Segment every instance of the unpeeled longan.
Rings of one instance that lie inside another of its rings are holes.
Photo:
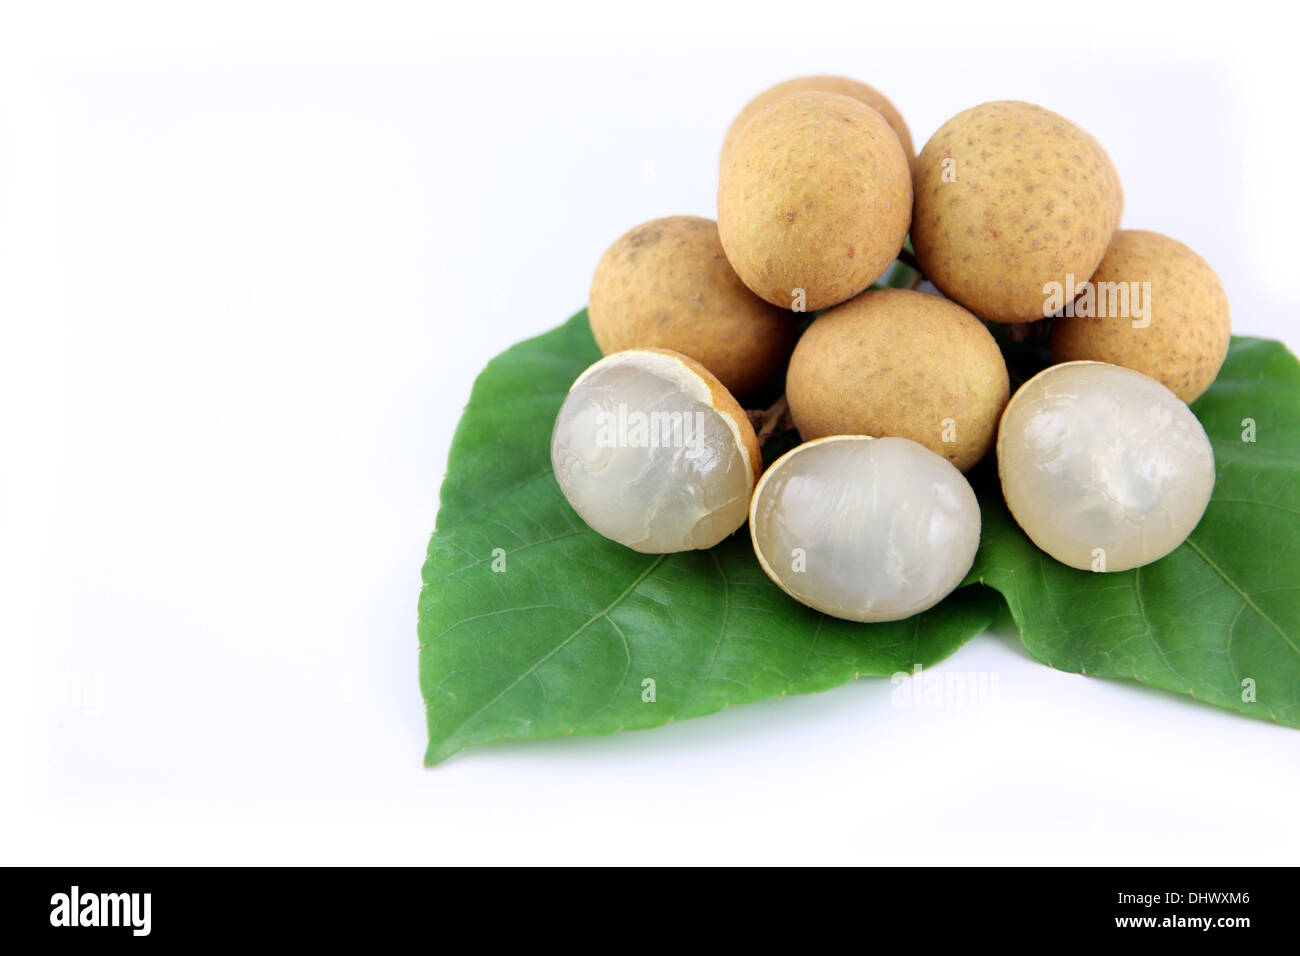
[[[1014,323],[1044,319],[1049,284],[1083,283],[1094,273],[1118,225],[1123,200],[1119,177],[1110,159],[1094,137],[1065,118],[1040,106],[1018,101],[997,101],[976,106],[952,117],[927,141],[915,163],[915,202],[910,236],[923,274],[947,296],[986,320]]]
[[[985,455],[995,439],[998,419],[1009,398],[1009,382],[1005,363],[996,342],[982,322],[961,306],[939,297],[909,290],[871,290],[821,315],[808,328],[794,350],[787,375],[787,399],[795,425],[805,441],[832,435],[859,435],[908,438],[930,449],[965,472]]]
[[[1189,405],[1213,383],[1227,355],[1231,337],[1231,320],[1227,296],[1217,274],[1201,256],[1179,241],[1152,231],[1120,230],[1091,278],[1088,305],[1077,299],[1070,308],[1075,314],[1053,318],[1051,341],[1052,358],[1056,362],[1091,360],[1127,367],[1154,378]]]
[[[879,112],[850,97],[834,93],[808,92],[784,95],[760,109],[738,134],[722,166],[718,194],[718,229],[729,261],[745,284],[764,300],[783,307],[815,311],[843,302],[869,286],[892,264],[902,247],[911,217],[912,189],[908,157],[891,127]]]
[[[896,134],[910,163],[915,159],[915,150],[909,129],[900,112],[884,94],[870,85],[850,78],[833,75],[812,75],[790,79],[768,88],[749,101],[733,121],[727,132],[720,156],[724,164],[741,130],[761,109],[777,99],[797,92],[827,92],[850,96],[880,113]]]
[[[732,393],[744,398],[777,373],[787,358],[793,343],[793,314],[761,300],[746,287],[728,263],[714,221],[694,216],[674,216],[650,221],[631,229],[608,248],[597,266],[590,291],[588,315],[591,332],[604,355],[628,349],[666,348],[681,353],[700,363]]]

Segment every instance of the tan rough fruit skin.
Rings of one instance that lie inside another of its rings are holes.
[[[820,310],[844,301],[870,285],[894,261],[908,231],[911,211],[911,182],[907,158],[897,137],[879,112],[841,94],[810,92],[786,95],[763,107],[740,133],[721,173],[718,196],[720,237],[730,263],[747,286],[766,301],[790,309],[796,288],[804,290],[806,310]]]
[[[777,373],[788,357],[793,343],[793,314],[760,300],[740,280],[726,259],[714,220],[688,216],[675,216],[650,221],[627,232],[606,251],[597,267],[590,292],[588,313],[591,330],[603,354],[635,348],[659,348],[677,351],[698,361],[734,393],[744,397]]]
[[[1118,175],[1118,171],[1108,153],[1097,139],[1083,131],[1099,154],[1103,157],[1104,161],[1103,165],[1109,176],[1112,188],[1115,194],[1116,214],[1116,223],[1115,228],[1117,232],[1122,224],[1125,199],[1122,184]]]
[[[892,102],[879,91],[865,83],[849,78],[831,75],[815,75],[790,79],[767,89],[749,101],[733,121],[727,132],[721,152],[721,162],[724,163],[741,130],[762,108],[780,97],[797,92],[828,92],[849,96],[874,109],[882,115],[898,137],[910,164],[915,158],[915,149],[910,132],[902,116]]]
[[[1046,284],[1073,274],[1076,284],[1087,280],[1099,264],[1119,221],[1123,199],[1117,171],[1096,139],[1066,119],[1035,104],[1001,100],[968,109],[946,122],[923,148],[916,164],[915,195],[911,237],[922,271],[942,292],[984,319],[1002,322],[1024,322],[1043,318]],[[954,160],[955,181],[943,182],[945,158]]]
[[[1231,320],[1228,299],[1219,277],[1203,258],[1181,242],[1158,233],[1140,230],[1118,231],[1091,281],[1096,290],[1104,283],[1150,283],[1149,326],[1134,329],[1132,316],[1076,316],[1053,319],[1051,347],[1053,362],[1089,360],[1124,366],[1156,379],[1189,405],[1213,383],[1226,357],[1231,337]]]
[[[902,437],[918,442],[966,472],[986,454],[995,439],[998,422],[1009,396],[1008,373],[998,345],[983,323],[959,305],[934,295],[905,290],[867,291],[817,318],[802,336],[792,356],[787,375],[787,399],[797,429],[805,441],[838,434]],[[945,419],[953,419],[955,442],[944,442]]]

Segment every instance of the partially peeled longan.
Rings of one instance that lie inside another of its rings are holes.
[[[761,472],[761,454],[751,421],[732,395],[698,361],[664,349],[633,349],[607,356],[591,366],[575,380],[556,418],[551,441],[552,468],[559,488],[579,516],[596,532],[637,552],[658,554],[710,548],[744,524],[753,488]]]

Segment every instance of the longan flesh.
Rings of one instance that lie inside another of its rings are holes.
[[[1138,230],[1119,230],[1091,280],[1092,298],[1085,317],[1083,302],[1075,302],[1075,315],[1056,317],[1052,323],[1051,348],[1053,361],[1094,360],[1128,367],[1156,379],[1189,404],[1211,386],[1227,355],[1231,337],[1231,317],[1226,293],[1216,273],[1203,258],[1179,241],[1154,232]],[[1150,283],[1149,294],[1142,283]]]
[[[975,494],[961,474],[947,462],[916,443],[903,439],[838,436],[800,446],[772,465],[756,490],[750,513],[751,536],[761,565],[772,580],[798,601],[825,613],[855,621],[899,621],[933,606],[960,584],[973,563],[980,537],[981,517]]]
[[[551,443],[552,469],[562,492],[579,516],[599,534],[642,553],[667,553],[712,547],[745,523],[759,452],[752,427],[728,393],[668,352],[628,351],[603,359],[584,373],[571,389],[557,416]]]
[[[787,397],[796,428],[805,440],[837,434],[904,437],[918,442],[966,472],[990,449],[1010,389],[1006,366],[996,342],[983,323],[962,307],[933,295],[904,290],[868,291],[816,318],[797,344],[787,374]]]
[[[1096,362],[1072,362],[1048,368],[1023,385],[1009,403],[1001,423],[997,445],[998,467],[1006,504],[1019,525],[1040,549],[1072,568],[1099,571],[1123,571],[1150,563],[1173,551],[1194,530],[1210,500],[1215,480],[1213,451],[1203,428],[1184,402],[1158,382],[1130,369]]]
[[[739,133],[721,171],[718,195],[718,231],[728,259],[745,285],[765,300],[783,308],[822,309],[842,302],[866,288],[893,263],[907,234],[913,196],[908,159],[898,139],[881,114],[851,97],[822,91],[785,95],[762,107]]]
[[[946,122],[923,148],[916,162],[914,209],[911,236],[919,264],[926,277],[947,296],[984,319],[1001,322],[1025,322],[1043,318],[1050,283],[1083,283],[1095,272],[1118,225],[1122,201],[1118,173],[1097,140],[1065,118],[1034,104],[1001,100],[968,109]]]
[[[609,247],[597,266],[590,291],[588,319],[597,344],[605,355],[626,349],[667,348],[695,359],[713,374],[735,395],[747,396],[779,372],[788,357],[793,341],[793,315],[764,301],[748,290],[727,261],[714,220],[690,216],[672,216],[647,222],[632,229]]]

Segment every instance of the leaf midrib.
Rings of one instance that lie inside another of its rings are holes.
[[[486,711],[493,706],[547,661],[596,621],[607,615],[621,602],[656,568],[663,562],[666,556],[660,554],[605,608],[589,617],[587,621],[555,645],[548,653],[544,655],[497,694],[443,737],[444,741],[452,740]]]

